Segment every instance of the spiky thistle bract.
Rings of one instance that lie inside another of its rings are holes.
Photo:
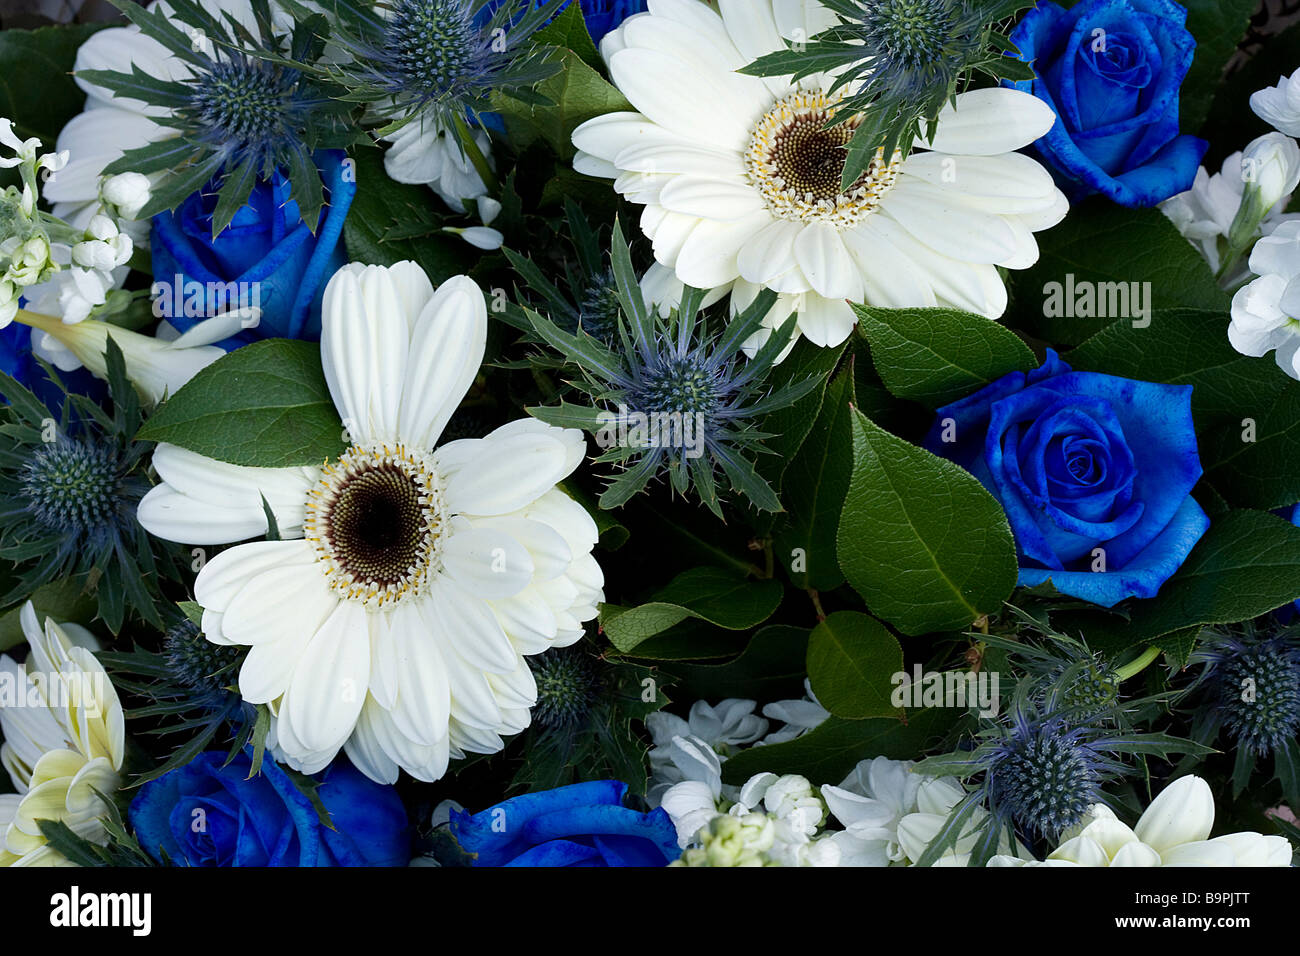
[[[1283,626],[1263,619],[1210,631],[1188,662],[1201,669],[1185,693],[1197,703],[1192,723],[1192,737],[1209,745],[1221,736],[1230,740],[1235,754],[1232,780],[1234,797],[1243,793],[1260,761],[1273,757],[1273,779],[1280,783],[1287,801],[1300,803],[1300,625]]]
[[[815,37],[795,41],[789,49],[763,55],[739,71],[758,76],[793,75],[795,81],[819,72],[835,76],[830,92],[845,91],[845,96],[829,125],[837,125],[860,115],[861,121],[848,144],[841,185],[846,190],[865,172],[880,148],[887,158],[898,148],[905,158],[917,138],[933,135],[934,124],[941,110],[977,73],[999,79],[1033,79],[1029,65],[1009,55],[1017,49],[998,26],[1029,3],[1025,0],[823,0],[824,5],[837,16],[838,23]]]
[[[1103,787],[1138,770],[1120,758],[1133,755],[1205,754],[1211,751],[1198,743],[1163,733],[1141,733],[1122,728],[1116,714],[1100,712],[1082,716],[1076,709],[1046,709],[1060,702],[1029,681],[1018,681],[1010,707],[999,717],[987,719],[969,749],[921,760],[914,772],[956,776],[975,784],[952,812],[917,864],[932,865],[974,826],[977,809],[988,808],[970,856],[970,866],[983,866],[996,851],[1001,838],[1020,838],[1028,842],[1059,839],[1062,833],[1081,822],[1091,805],[1108,802]]]
[[[53,371],[48,374],[64,396],[60,409],[51,409],[14,378],[0,372],[0,393],[9,404],[0,410],[0,559],[14,563],[15,585],[0,601],[6,605],[25,597],[42,585],[68,578],[96,595],[99,616],[113,633],[118,633],[128,612],[159,627],[163,621],[156,606],[160,579],[181,580],[184,559],[176,547],[155,547],[136,519],[136,507],[151,485],[147,475],[152,443],[133,440],[144,419],[138,397],[126,375],[124,358],[111,336],[105,352],[111,412],[84,395],[69,393]]]
[[[365,104],[368,118],[379,117],[378,135],[388,135],[409,122],[430,122],[443,129],[462,129],[466,117],[491,110],[493,94],[506,94],[526,102],[542,102],[532,88],[560,69],[551,47],[533,42],[535,33],[548,23],[566,0],[549,0],[537,5],[528,0],[392,0],[379,4],[340,0],[323,3],[331,39],[347,56],[313,67],[318,75],[345,89],[344,100]],[[297,16],[308,16],[311,11],[294,0],[277,0]]]
[[[769,371],[794,331],[794,322],[784,322],[748,360],[741,347],[759,328],[776,295],[765,289],[749,307],[720,326],[699,310],[706,293],[687,286],[680,305],[665,318],[645,302],[620,225],[616,221],[611,248],[611,266],[619,304],[616,341],[603,344],[580,327],[570,334],[549,318],[525,308],[535,333],[581,371],[583,379],[571,383],[593,399],[591,407],[563,402],[557,407],[529,407],[531,415],[551,424],[588,429],[605,451],[595,460],[623,466],[599,498],[602,508],[615,508],[627,502],[658,477],[666,477],[675,494],[691,490],[715,514],[722,517],[719,472],[733,489],[762,511],[782,510],[776,494],[756,470],[751,455],[764,451],[763,440],[773,436],[760,430],[755,421],[769,412],[789,406],[816,386],[812,377],[772,390],[766,382]]]
[[[163,175],[141,217],[174,208],[195,191],[215,186],[219,192],[212,223],[214,237],[222,232],[248,200],[257,181],[270,179],[277,169],[287,176],[304,222],[314,230],[327,197],[312,155],[318,149],[346,147],[358,139],[350,121],[351,106],[339,100],[344,91],[301,69],[301,64],[314,62],[324,49],[324,17],[309,13],[287,34],[275,28],[268,0],[249,0],[257,28],[256,34],[227,13],[222,20],[193,0],[169,0],[170,17],[156,6],[148,10],[133,0],[111,0],[144,34],[163,45],[184,67],[187,75],[171,80],[156,78],[135,64],[130,73],[107,70],[80,71],[77,76],[124,96],[135,98],[167,111],[160,122],[179,134],[130,150],[105,169],[108,174],[128,171]]]

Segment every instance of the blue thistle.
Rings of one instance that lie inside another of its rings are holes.
[[[586,722],[601,697],[605,684],[604,676],[596,658],[576,647],[554,649],[527,659],[537,686],[537,700],[532,711],[533,722],[544,730],[560,731],[573,729]]]
[[[996,817],[1009,818],[1021,832],[1056,839],[1063,831],[1079,823],[1090,806],[1103,801],[1101,786],[1106,779],[1123,774],[1123,765],[1102,753],[1097,744],[1102,731],[1084,726],[1071,726],[1059,717],[1039,720],[1017,711],[1010,731],[992,747],[985,760],[986,790],[990,810]]]
[[[1077,711],[1045,710],[1039,701],[1052,699],[1035,680],[1021,680],[1006,714],[988,720],[971,749],[921,760],[914,772],[977,778],[974,788],[952,813],[939,835],[918,862],[929,865],[954,844],[978,807],[987,806],[988,816],[971,855],[971,866],[983,866],[996,851],[1002,835],[1057,842],[1064,832],[1081,823],[1090,805],[1108,802],[1103,787],[1136,770],[1119,759],[1122,755],[1206,754],[1211,749],[1195,742],[1160,733],[1137,733],[1120,726],[1124,718],[1117,707],[1084,718]]]
[[[1246,622],[1220,632],[1210,632],[1189,662],[1204,665],[1186,692],[1196,705],[1192,721],[1192,736],[1205,743],[1211,743],[1223,732],[1231,741],[1235,757],[1232,775],[1234,797],[1245,791],[1259,761],[1272,756],[1274,778],[1281,783],[1285,798],[1292,804],[1300,803],[1300,630],[1294,627],[1278,628],[1274,622],[1262,619],[1258,622]]]
[[[753,425],[757,417],[792,404],[816,385],[813,377],[771,391],[765,378],[795,329],[790,321],[774,332],[752,358],[744,360],[741,347],[759,328],[776,295],[765,289],[751,305],[721,328],[710,330],[707,318],[698,313],[706,292],[687,287],[680,307],[663,319],[644,301],[620,225],[615,223],[610,260],[619,303],[617,343],[607,346],[579,327],[573,335],[531,309],[523,309],[537,335],[585,373],[586,382],[579,387],[595,400],[592,408],[569,404],[528,410],[533,416],[551,424],[586,428],[606,451],[595,461],[621,464],[624,469],[601,494],[600,507],[608,509],[622,505],[656,478],[665,475],[675,493],[685,494],[690,488],[711,511],[722,517],[717,485],[719,472],[758,509],[777,512],[781,506],[773,489],[757,472],[747,453],[762,450],[762,440],[768,436]]]
[[[146,473],[152,444],[133,441],[143,419],[136,393],[127,379],[121,352],[110,337],[106,356],[111,412],[83,395],[68,392],[55,373],[47,373],[63,397],[61,403],[45,403],[11,376],[0,372],[0,392],[8,404],[0,408],[0,519],[0,557],[14,564],[16,582],[0,601],[7,605],[54,581],[72,579],[97,596],[99,615],[114,634],[120,629],[128,609],[159,628],[163,623],[155,604],[160,577],[180,581],[182,563],[178,550],[168,545],[157,551],[135,518],[136,506],[151,486]]]
[[[340,0],[327,6],[331,38],[351,54],[346,62],[319,67],[320,75],[347,89],[346,100],[365,103],[371,113],[391,121],[379,131],[382,136],[410,121],[430,120],[449,129],[468,115],[489,112],[493,93],[528,95],[529,89],[558,70],[548,47],[533,44],[532,35],[549,21],[566,0],[549,0],[535,6],[528,0],[491,4],[481,0],[389,0],[384,16],[369,4]],[[297,7],[291,0],[280,0],[292,10]]]
[[[268,0],[249,0],[256,24],[256,34],[232,20],[221,19],[192,0],[170,1],[170,16],[157,7],[148,10],[133,0],[111,0],[145,34],[163,45],[184,64],[185,74],[171,81],[156,78],[135,67],[131,73],[95,70],[79,72],[78,77],[166,110],[166,125],[177,130],[180,136],[129,150],[105,170],[109,173],[129,171],[163,175],[141,216],[148,217],[176,207],[194,192],[214,181],[221,185],[213,221],[214,238],[227,228],[237,211],[247,203],[258,180],[269,180],[279,170],[287,176],[304,221],[314,228],[327,197],[311,154],[317,150],[346,147],[358,138],[348,121],[349,105],[338,100],[345,91],[314,75],[311,65],[324,49],[321,16],[306,13],[290,36],[281,36],[273,26]]]
[[[238,667],[247,651],[243,647],[212,644],[203,637],[198,626],[185,618],[169,628],[164,636],[163,653],[171,679],[181,686],[189,689],[195,702],[205,702],[211,705],[225,705],[231,692],[228,687],[235,682]]]

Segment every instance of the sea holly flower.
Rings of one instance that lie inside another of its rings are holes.
[[[995,720],[987,720],[972,749],[924,759],[915,767],[918,773],[978,780],[954,808],[917,863],[928,866],[952,846],[978,809],[987,808],[989,815],[970,849],[970,865],[982,866],[997,852],[996,843],[1011,837],[1054,840],[1083,822],[1093,806],[1106,802],[1102,787],[1133,772],[1119,757],[1126,754],[1208,753],[1207,747],[1162,733],[1143,733],[1119,727],[1119,720],[1099,711],[1082,716],[1077,710],[1055,709],[1059,701],[1049,696],[1045,707],[1031,682],[1020,682],[1007,712]]]
[[[98,647],[92,635],[75,624],[60,625],[48,617],[42,623],[30,601],[20,610],[20,625],[29,645],[27,663],[20,665],[7,655],[0,656],[0,673],[13,691],[9,706],[0,702],[0,729],[4,737],[0,758],[16,792],[0,795],[0,866],[47,866],[70,865],[47,841],[40,824],[46,821],[62,824],[83,840],[103,846],[110,839],[104,820],[114,812],[99,795],[112,796],[120,786],[125,747],[123,711],[115,689],[91,650]]]
[[[1050,108],[1027,93],[998,88],[967,90],[949,101],[944,89],[928,143],[911,153],[885,146],[886,134],[871,125],[865,150],[845,149],[880,115],[856,103],[853,84],[842,86],[829,74],[786,65],[784,76],[749,76],[736,71],[785,45],[794,32],[806,39],[826,26],[832,8],[812,0],[798,5],[780,0],[721,0],[720,14],[701,3],[668,3],[626,21],[600,44],[613,81],[637,110],[607,113],[583,123],[573,132],[576,171],[612,180],[619,195],[645,207],[639,223],[653,243],[656,260],[689,287],[730,290],[739,312],[765,288],[782,295],[776,317],[818,346],[836,346],[850,335],[856,323],[852,302],[895,308],[949,305],[997,319],[1005,310],[1008,296],[998,268],[1025,269],[1039,257],[1034,232],[1059,223],[1069,206],[1043,166],[1016,152],[1046,132],[1055,120]],[[846,165],[855,156],[863,171],[844,184]],[[792,53],[802,66],[820,62]]]
[[[1075,866],[1096,867],[1213,866],[1218,867],[1291,866],[1292,849],[1286,838],[1250,832],[1237,832],[1210,839],[1215,813],[1213,796],[1207,781],[1191,774],[1168,784],[1146,809],[1133,828],[1124,825],[1105,804],[1094,805],[1044,861],[1032,861],[1001,855],[991,858],[989,866]]]
[[[596,461],[622,464],[625,468],[600,495],[602,508],[620,507],[657,477],[666,476],[674,493],[685,494],[689,488],[713,513],[722,516],[717,474],[720,470],[734,490],[762,510],[780,510],[776,494],[755,469],[749,453],[758,451],[767,436],[753,424],[762,415],[795,402],[816,384],[812,378],[769,391],[765,376],[794,331],[788,324],[776,333],[749,361],[742,360],[741,346],[757,329],[776,296],[769,292],[719,330],[711,329],[707,317],[698,313],[706,293],[689,288],[680,307],[664,318],[652,312],[642,295],[621,230],[616,223],[611,256],[620,307],[617,344],[608,348],[579,327],[573,335],[562,330],[553,320],[524,308],[536,334],[583,372],[583,388],[596,403],[594,408],[575,405],[528,409],[537,419],[558,425],[576,425],[591,431],[605,451]]]
[[[1187,693],[1196,706],[1192,716],[1192,737],[1209,745],[1222,735],[1232,742],[1235,758],[1232,776],[1234,798],[1244,791],[1258,762],[1272,755],[1275,779],[1282,782],[1285,797],[1293,803],[1300,802],[1300,791],[1292,768],[1300,764],[1300,638],[1293,627],[1248,623],[1210,632],[1193,653],[1189,663],[1203,667]]]
[[[310,66],[315,74],[346,90],[345,101],[365,104],[368,119],[378,124],[377,135],[392,144],[385,156],[385,169],[397,182],[430,184],[454,210],[463,211],[465,200],[484,195],[493,179],[486,133],[469,129],[467,117],[489,113],[493,94],[507,94],[533,102],[532,87],[558,70],[550,48],[532,43],[533,34],[548,22],[565,0],[549,0],[535,6],[531,0],[510,0],[489,8],[486,0],[396,0],[383,6],[355,0],[325,4],[330,39],[346,56]],[[312,12],[293,0],[277,1],[304,21]]]
[[[150,488],[147,459],[152,444],[133,440],[143,421],[139,399],[128,380],[122,352],[110,340],[103,360],[112,404],[103,408],[85,396],[64,392],[60,406],[49,407],[19,382],[0,372],[0,391],[9,403],[0,432],[0,482],[4,489],[0,511],[0,557],[13,563],[17,582],[3,599],[6,604],[53,580],[73,578],[95,594],[100,618],[117,634],[128,612],[160,627],[163,621],[155,605],[159,577],[180,581],[181,557],[170,548],[155,548],[135,520],[135,508]]]
[[[482,437],[434,446],[482,363],[487,333],[486,301],[467,277],[453,277],[435,289],[419,266],[405,261],[390,268],[352,264],[337,272],[325,290],[321,352],[326,381],[352,444],[338,460],[310,467],[250,468],[220,462],[162,443],[152,461],[163,482],[146,496],[137,513],[142,526],[163,539],[199,544],[230,544],[268,533],[268,510],[283,540],[256,541],[227,549],[205,564],[194,585],[205,637],[213,643],[253,646],[239,671],[238,686],[246,702],[273,706],[268,745],[293,768],[310,774],[326,766],[343,747],[357,768],[376,781],[393,782],[401,767],[420,780],[437,780],[453,756],[500,751],[503,737],[527,728],[538,688],[524,656],[576,642],[603,599],[601,569],[591,555],[598,531],[586,511],[554,486],[579,465],[585,446],[580,433],[524,418]]]
[[[145,103],[152,111],[146,123],[163,129],[143,129],[137,120],[134,141],[102,169],[109,173],[135,172],[155,177],[153,196],[141,214],[150,215],[173,208],[216,178],[220,184],[211,223],[213,237],[221,234],[248,200],[258,181],[271,179],[278,170],[287,176],[304,221],[314,229],[327,198],[311,156],[317,149],[345,147],[357,137],[345,121],[349,107],[335,98],[341,91],[287,63],[293,60],[310,61],[321,54],[324,42],[313,33],[313,22],[301,21],[290,30],[274,21],[268,0],[250,0],[229,18],[190,0],[170,0],[166,8],[141,6],[133,0],[115,0],[139,31],[101,50],[108,69],[97,69],[79,61],[77,75],[82,82],[121,98]],[[101,157],[106,149],[102,145],[87,152]],[[148,69],[143,65],[146,57],[156,60]]]

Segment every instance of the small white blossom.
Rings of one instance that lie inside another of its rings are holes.
[[[1280,132],[1292,137],[1300,136],[1300,69],[1289,77],[1280,77],[1276,85],[1258,91],[1252,94],[1249,101],[1252,110],[1260,117]]]
[[[133,172],[127,172],[105,178],[101,186],[101,199],[104,204],[114,207],[122,218],[134,221],[151,198],[151,183],[147,176]]]

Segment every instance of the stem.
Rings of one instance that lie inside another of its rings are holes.
[[[473,166],[489,192],[494,194],[499,192],[499,184],[483,153],[479,148],[465,119],[461,114],[457,113],[453,115],[453,122],[463,151]]]
[[[806,590],[814,607],[818,621],[821,622],[825,620],[827,616],[820,601],[819,593],[816,589],[809,587]]]
[[[1155,646],[1149,646],[1138,658],[1116,670],[1116,676],[1121,681],[1126,680],[1142,671],[1160,655],[1161,649]]]

